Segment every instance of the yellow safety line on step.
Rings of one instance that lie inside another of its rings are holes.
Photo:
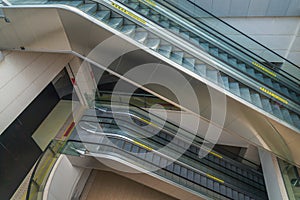
[[[139,146],[144,148],[150,151],[154,150],[153,149],[139,142],[133,140],[133,142]]]
[[[208,174],[206,174],[206,176],[212,179],[221,183],[224,183],[224,181],[212,175]]]
[[[146,21],[136,15],[131,12],[130,12],[124,8],[113,2],[112,1],[111,5],[127,15],[143,24],[146,24]]]
[[[260,90],[269,95],[282,102],[286,104],[288,104],[288,101],[279,96],[263,87],[260,87]]]
[[[157,125],[149,121],[142,118],[137,118],[140,120],[143,122],[144,122],[152,126],[157,127],[159,127]]]
[[[146,2],[151,5],[151,6],[156,7],[156,6],[155,2],[154,2],[150,0],[145,0],[145,1]],[[144,1],[143,0],[138,0],[143,3],[144,3]]]
[[[253,61],[252,64],[265,72],[273,76],[274,77],[278,76],[276,74],[276,73],[273,72],[266,68],[262,66],[256,62]]]
[[[209,153],[221,159],[224,157],[214,152],[210,151]]]

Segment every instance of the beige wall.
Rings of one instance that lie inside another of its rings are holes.
[[[67,64],[71,60],[72,56],[67,54],[47,53],[24,52],[18,51],[7,51],[3,53],[5,58],[0,63],[0,135],[16,118],[52,80]]]

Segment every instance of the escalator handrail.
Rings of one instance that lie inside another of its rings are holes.
[[[248,75],[245,74],[240,72],[239,74],[243,76],[243,81],[239,81],[241,82],[245,85],[246,85],[253,90],[254,90],[259,93],[260,93],[268,98],[278,102],[280,105],[282,102],[276,98],[272,97],[274,96],[269,96],[261,90],[261,88],[257,87],[258,83],[258,81],[256,78],[254,82],[253,83],[253,79],[250,80]],[[287,105],[287,109],[292,110],[296,110],[299,112],[300,112],[299,108],[295,105],[298,105],[292,99],[288,97],[289,101],[289,102]],[[232,70],[229,70],[224,68],[225,71],[227,72],[223,72],[226,74],[230,77],[235,77],[236,80],[239,79],[232,74]],[[273,92],[274,90],[276,94],[278,92],[273,89],[267,89],[270,87],[264,84],[263,83],[264,87],[262,88],[265,88],[273,94]],[[102,4],[106,4],[107,2],[105,1],[113,2],[114,0],[103,0],[103,2],[96,2]],[[125,17],[127,17],[125,14],[120,11],[116,11],[120,14]],[[126,7],[127,9],[127,6],[123,3],[117,2],[120,4]],[[163,31],[165,31],[163,35],[169,35],[166,30]],[[160,30],[154,29],[160,32],[163,30]],[[177,46],[180,44],[175,44],[173,45]],[[217,67],[218,70],[224,71],[222,70]],[[233,71],[236,71],[236,69],[233,69]],[[162,37],[160,36],[162,35],[158,36],[156,37]],[[243,82],[247,82],[248,83],[243,83]],[[196,55],[195,57],[196,57],[199,59]],[[276,116],[274,115],[274,117],[278,117]],[[153,33],[156,34],[157,36],[157,33]],[[175,42],[173,41],[174,42],[169,42],[171,43]],[[132,12],[134,11],[129,11]],[[93,1],[95,0],[91,0]]]
[[[193,134],[191,133],[185,129],[180,127],[177,125],[169,121],[166,121],[171,124],[171,125],[183,130],[184,131],[190,134]],[[150,113],[148,112],[142,108],[135,105],[129,103],[129,105],[137,109],[143,111],[141,112]],[[260,168],[258,167],[260,166],[255,163],[240,156],[237,157],[242,158],[240,159],[244,160],[250,163],[258,168]],[[205,140],[203,140],[205,139],[197,135],[195,137],[199,138],[203,141],[209,143],[211,142]],[[162,118],[152,113],[150,114],[153,115],[158,118],[160,119]],[[223,157],[226,157],[228,159],[232,160],[232,159],[226,156]],[[106,102],[112,102],[110,101],[100,100]],[[124,102],[118,102],[116,103],[121,103],[121,104]],[[199,146],[198,144],[197,146]],[[237,162],[236,160],[235,162]]]
[[[227,26],[231,29],[232,29],[242,35],[246,37],[252,41],[260,46],[261,46],[271,52],[275,55],[288,62],[297,68],[300,69],[300,67],[292,62],[288,60],[272,50],[267,47],[259,42],[255,40],[246,34],[229,24],[221,19],[210,12],[204,9],[195,3],[189,0],[186,0],[194,6],[200,9],[212,17],[216,19]],[[251,50],[246,49],[248,48],[241,46],[244,48],[249,51]],[[198,20],[191,16],[190,17],[196,20]],[[157,1],[162,2],[161,0],[155,0]],[[185,11],[179,10],[183,12]],[[178,7],[175,8],[179,9]],[[257,56],[259,57],[258,54]],[[272,65],[271,62],[270,64]],[[189,15],[188,13],[187,15]]]
[[[262,190],[259,186],[264,186],[264,184],[262,184],[259,182],[255,182],[255,181],[250,179],[242,174],[234,173],[238,176],[242,176],[244,179],[248,179],[249,181],[254,183],[254,186],[253,184],[249,184],[253,187],[260,191],[264,192],[266,190]],[[198,157],[197,157],[195,153],[188,149],[187,148],[187,152],[188,152],[194,156],[184,154],[187,158],[192,160],[193,161],[199,162]],[[83,124],[93,123],[97,123],[97,122],[84,120],[81,120],[79,123],[79,127],[84,130],[89,129],[85,127],[80,123],[81,122],[85,123]],[[236,177],[233,175],[227,172],[226,175],[237,180],[242,182],[246,184],[248,184],[250,183],[243,180],[241,180]],[[229,171],[234,172],[229,169],[217,164],[217,163],[211,161],[207,158],[204,158],[208,161],[213,163],[213,165],[217,165],[220,167],[225,169],[225,171]],[[203,161],[203,165],[207,166],[213,170],[219,170],[215,168],[217,167],[211,166],[211,165],[204,162]],[[115,131],[120,130],[120,129],[112,127],[107,128],[113,132],[109,132],[105,131],[107,133],[113,133],[114,129]],[[112,124],[107,122],[98,122],[99,123],[103,124],[107,124],[115,126],[115,127],[120,127],[120,125],[118,126],[116,124]],[[163,145],[166,145],[162,142],[156,141],[154,138],[154,140],[157,144],[165,146]],[[126,127],[131,132],[135,132],[135,130],[130,128]],[[174,147],[170,147],[173,151],[177,152],[177,149],[174,149]],[[184,150],[183,147],[177,146],[175,147]],[[134,138],[134,136],[130,136],[130,134],[126,133],[127,131],[124,133],[129,136]],[[168,142],[167,140],[158,136],[161,140],[164,140]],[[257,174],[256,172],[256,176],[260,176],[262,174]],[[105,130],[106,127],[102,129]],[[261,178],[263,177],[259,177],[257,178]],[[102,117],[105,118],[107,117]]]
[[[226,186],[236,190],[236,191],[240,191],[240,188],[224,181],[215,177],[216,178],[211,178],[214,177],[202,171],[184,163],[178,160],[164,154],[160,152],[150,148],[146,148],[146,146],[144,145],[140,145],[143,144],[138,142],[138,143],[134,140],[122,135],[116,134],[107,133],[94,131],[88,129],[84,130],[92,134],[101,135],[108,137],[116,138],[121,139],[136,145],[139,146],[139,147],[157,154],[165,158],[170,160],[174,163],[177,163],[182,166],[193,171],[203,175],[204,176],[205,176],[213,181],[218,182],[225,185]],[[97,144],[99,145],[100,144],[94,142],[90,142],[80,141],[80,142],[84,143]],[[114,145],[112,147],[117,149],[124,150]],[[68,140],[68,141],[79,142],[75,140]],[[247,194],[248,192],[243,191],[242,193]],[[127,153],[131,155],[133,155],[128,152]],[[212,191],[217,193],[216,191],[210,190]],[[251,197],[254,194],[250,194]],[[105,145],[106,144],[102,144],[100,145]],[[220,194],[223,196],[223,194],[219,193]]]
[[[254,56],[249,55],[247,52],[249,52],[267,63],[267,65],[261,62],[257,61],[255,62],[259,63],[265,67],[266,67],[272,71],[274,70],[268,66],[272,66],[273,64],[268,61],[250,50],[237,42],[229,38],[223,34],[200,21],[199,21],[188,14],[185,11],[181,10],[179,11],[187,15],[205,26],[209,28],[215,32],[221,35],[228,40],[242,48],[246,50],[246,52],[240,49],[237,49],[241,52],[248,56],[254,60],[258,60],[252,57]],[[291,74],[290,74],[285,71],[283,71],[285,73],[278,73],[277,71],[274,73],[277,73],[289,81],[294,84],[294,81],[289,77],[291,77],[296,80],[300,83],[300,79]],[[221,38],[215,34],[205,29],[206,32],[208,32],[216,38],[217,38],[228,45],[236,49],[233,45],[225,41]],[[181,14],[180,14],[176,11],[172,10],[172,12],[173,12],[180,16]],[[287,84],[283,84],[286,85],[288,87],[296,87],[294,86],[290,86]],[[281,95],[286,96],[285,94],[279,92]],[[278,68],[279,72],[283,70],[280,68]],[[268,76],[273,79],[275,78],[268,75]],[[194,23],[189,20],[189,22],[194,24],[196,23]],[[248,65],[252,67],[254,66],[250,65]],[[172,9],[170,8],[169,8],[167,9]],[[253,40],[255,41],[256,40],[252,39]],[[295,65],[296,66],[298,67],[299,66]],[[287,73],[288,75],[288,76],[286,75]],[[299,84],[296,85],[299,86]],[[295,89],[296,88],[292,89],[295,90]]]

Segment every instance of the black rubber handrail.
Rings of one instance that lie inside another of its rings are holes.
[[[247,162],[251,164],[252,165],[256,166],[257,168],[261,167],[259,165],[253,162],[242,157],[238,155],[237,156],[238,158]],[[132,104],[128,104],[131,106],[146,113],[148,113],[148,111],[147,111],[142,108]],[[168,122],[168,123],[177,128],[181,129],[186,132],[190,133],[190,132],[184,129],[169,121]],[[194,137],[199,138],[201,139],[199,140],[205,141],[204,138],[202,138],[197,135]],[[99,100],[101,101],[111,103],[111,101],[107,100]],[[160,118],[160,117],[151,113],[153,115],[156,117]],[[118,102],[116,103],[125,104],[122,102]],[[139,114],[141,113],[138,113],[133,111],[134,113]],[[207,141],[206,141],[206,142],[210,143]],[[220,153],[219,151],[218,153]],[[228,153],[230,153],[229,151]]]

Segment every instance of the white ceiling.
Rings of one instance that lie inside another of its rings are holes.
[[[210,12],[218,16],[224,17],[237,16],[300,16],[300,0],[190,0],[197,4],[205,9]],[[183,6],[187,6],[183,2],[186,0],[172,0],[175,2]]]

